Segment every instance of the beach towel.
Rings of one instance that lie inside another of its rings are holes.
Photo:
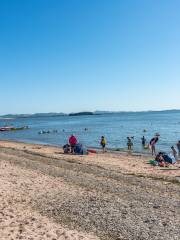
[[[158,166],[159,165],[157,161],[155,160],[149,160],[149,163],[154,166]]]

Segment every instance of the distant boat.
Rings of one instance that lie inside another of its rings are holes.
[[[0,131],[9,131],[14,127],[10,126],[4,126],[6,127],[2,127],[1,126]]]
[[[28,126],[18,127],[10,126],[6,126],[4,127],[0,127],[0,131],[13,131],[22,130],[29,129],[29,127]]]

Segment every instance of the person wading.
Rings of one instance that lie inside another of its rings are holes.
[[[153,138],[152,138],[149,145],[150,145],[152,153],[152,157],[154,155],[156,155],[156,150],[155,146],[159,139],[159,135],[157,135]]]

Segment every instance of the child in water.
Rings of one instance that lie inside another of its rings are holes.
[[[128,150],[131,151],[133,146],[133,141],[131,140],[135,138],[133,137],[127,137],[127,142]]]
[[[106,140],[104,136],[102,136],[101,139],[100,144],[103,150],[103,153],[106,152],[106,144],[107,144]]]

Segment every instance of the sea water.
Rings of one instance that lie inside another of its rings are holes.
[[[68,142],[69,135],[73,134],[77,136],[79,142],[89,147],[100,147],[99,143],[101,136],[106,136],[108,147],[114,149],[127,150],[127,136],[134,136],[134,150],[138,152],[144,152],[141,143],[142,136],[146,136],[147,142],[157,133],[161,134],[157,146],[158,150],[169,151],[171,146],[176,144],[179,139],[180,141],[180,111],[165,111],[163,112],[150,112],[128,113],[116,113],[87,116],[69,116],[47,117],[25,118],[20,118],[9,120],[0,119],[0,126],[4,126],[5,124],[12,125],[16,127],[29,126],[31,129],[5,132],[0,132],[0,139],[13,140],[34,143],[40,143],[61,146]],[[57,130],[57,133],[39,134],[40,130],[49,131]]]

